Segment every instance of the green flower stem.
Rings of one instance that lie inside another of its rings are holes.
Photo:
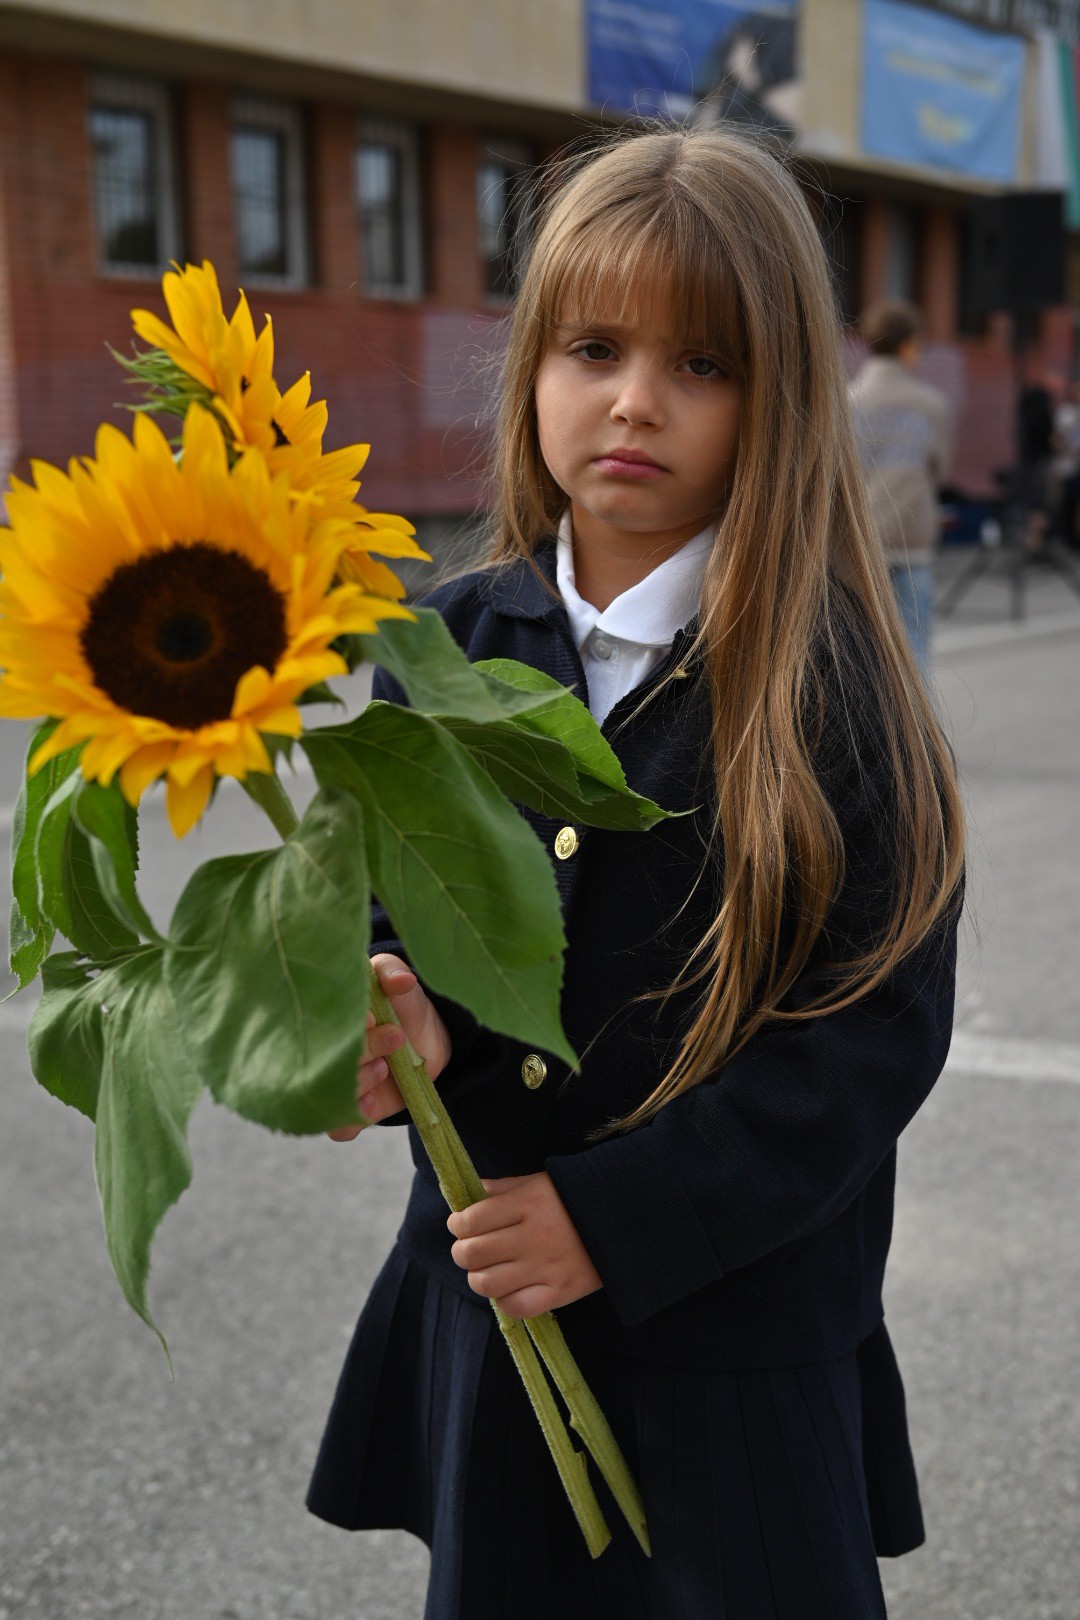
[[[611,1535],[588,1477],[586,1455],[574,1447],[526,1328],[530,1324],[505,1316],[495,1301],[491,1301],[499,1327],[507,1344],[550,1449],[561,1480],[592,1558],[598,1557],[610,1543]]]
[[[283,840],[289,838],[299,825],[299,818],[276,772],[253,771],[241,780],[241,785],[251,798],[265,813]]]
[[[586,1383],[551,1312],[521,1322],[509,1317],[491,1300],[495,1316],[539,1422],[592,1557],[601,1554],[611,1537],[589,1480],[585,1455],[575,1450],[537,1355],[538,1351],[569,1412],[571,1427],[579,1433],[643,1549],[650,1552],[643,1507],[635,1482],[599,1406]],[[488,1196],[424,1063],[409,1042],[387,1060],[406,1107],[429,1156],[448,1206],[458,1212]],[[296,830],[298,817],[276,773],[251,772],[241,784],[285,840]],[[377,1024],[401,1023],[370,965],[370,1006]]]
[[[652,1556],[644,1506],[639,1490],[601,1408],[580,1371],[553,1315],[549,1312],[527,1320],[526,1325],[530,1335],[561,1393],[570,1413],[571,1425],[580,1436],[598,1466],[629,1526],[646,1556]]]
[[[497,1319],[550,1446],[565,1487],[594,1557],[609,1538],[605,1527],[603,1544],[595,1550],[573,1487],[584,1460],[571,1446],[563,1423],[530,1346],[526,1345],[532,1363],[522,1354],[523,1328],[535,1345],[569,1411],[572,1428],[581,1436],[644,1552],[650,1551],[643,1504],[637,1487],[603,1412],[585,1381],[556,1320],[549,1311],[520,1323],[506,1316],[492,1300]],[[386,1060],[433,1165],[443,1194],[452,1209],[459,1210],[488,1196],[423,1062],[409,1043]],[[371,1004],[377,1024],[399,1022],[389,1001],[371,969]]]
[[[531,1341],[527,1324],[507,1316],[491,1301],[498,1325],[519,1372],[591,1555],[597,1557],[611,1539],[586,1471],[585,1456],[575,1450]],[[444,1199],[457,1212],[488,1196],[436,1089],[427,1072],[426,1065],[409,1042],[386,1060],[435,1170]],[[399,1023],[391,1002],[381,988],[373,965],[370,971],[370,1004],[376,1024]],[[561,1342],[562,1334],[549,1315],[550,1325]],[[560,1376],[552,1370],[561,1391]]]

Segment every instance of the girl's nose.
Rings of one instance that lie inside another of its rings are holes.
[[[645,369],[635,369],[625,373],[621,379],[611,409],[611,420],[635,426],[657,426],[661,424],[663,416],[662,392],[656,381]]]

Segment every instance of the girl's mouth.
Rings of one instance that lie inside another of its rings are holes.
[[[654,480],[664,475],[668,470],[643,452],[630,450],[615,450],[595,459],[594,466],[603,474],[639,481],[647,481]]]

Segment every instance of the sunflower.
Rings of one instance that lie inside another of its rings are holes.
[[[273,377],[274,351],[272,323],[268,315],[258,336],[246,297],[241,290],[232,318],[226,318],[214,266],[207,260],[199,267],[190,265],[165,273],[162,286],[173,329],[147,309],[130,312],[136,334],[168,355],[176,366],[207,389],[207,401],[221,418],[236,452],[254,446],[264,454],[274,475],[285,472],[297,497],[318,502],[325,514],[353,522],[357,529],[347,553],[354,567],[348,576],[379,591],[377,581],[398,583],[390,570],[372,560],[368,553],[431,560],[414,540],[415,529],[401,517],[369,513],[356,502],[360,474],[370,450],[367,444],[353,444],[324,454],[322,446],[329,416],[326,401],[311,402],[311,379],[307,372],[282,394]]]
[[[348,668],[330,643],[346,632],[372,633],[384,617],[411,618],[396,580],[381,591],[353,582],[335,583],[353,527],[293,497],[285,477],[273,478],[259,451],[246,451],[232,466],[217,418],[195,404],[186,413],[179,463],[160,429],[145,414],[137,417],[132,440],[108,424],[98,432],[94,458],[71,462],[67,472],[35,462],[33,486],[14,479],[7,500],[11,528],[0,535],[0,716],[57,718],[60,723],[30,761],[31,772],[67,748],[82,745],[82,774],[108,785],[118,773],[122,793],[135,806],[150,783],[165,776],[170,823],[181,837],[200,819],[217,777],[273,770],[263,735],[296,737],[303,728],[297,700],[308,688]]]

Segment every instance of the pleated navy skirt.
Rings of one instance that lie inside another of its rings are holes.
[[[705,1372],[661,1367],[572,1345],[582,1370],[603,1408],[644,1497],[653,1557],[643,1556],[594,1467],[589,1469],[613,1539],[599,1559],[591,1560],[490,1307],[452,1291],[395,1248],[373,1287],[348,1352],[306,1500],[311,1512],[346,1529],[405,1528],[432,1549],[425,1620],[872,1620],[885,1614],[876,1556],[905,1551],[922,1541],[922,1526],[904,1419],[902,1387],[884,1325],[852,1355],[825,1364],[779,1370]]]

